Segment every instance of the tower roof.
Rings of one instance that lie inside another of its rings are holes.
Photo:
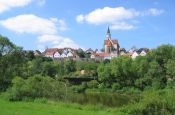
[[[111,39],[111,35],[109,27],[109,25],[107,31],[106,35],[106,39]]]
[[[108,25],[107,34],[110,34],[110,30]]]

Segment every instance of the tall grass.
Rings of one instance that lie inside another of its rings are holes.
[[[154,91],[156,90],[151,90],[145,91],[143,92],[141,97],[142,97],[139,102],[134,102],[122,107],[119,109],[117,109],[118,114],[119,113],[137,115],[174,115],[175,113],[175,90],[173,89],[163,89],[165,90]]]

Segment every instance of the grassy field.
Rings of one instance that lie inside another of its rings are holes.
[[[91,105],[84,106],[76,104],[71,104],[59,102],[48,102],[44,103],[40,102],[23,102],[25,101],[19,102],[12,102],[6,101],[2,99],[0,99],[0,115],[115,115],[115,113],[110,111],[110,109],[106,109],[101,106],[101,107],[98,105],[99,106]]]
[[[118,108],[116,107],[111,108],[102,106],[103,105],[83,105],[71,103],[47,101],[46,99],[37,99],[33,101],[27,102],[27,100],[25,101],[19,101],[13,102],[7,101],[0,96],[0,115],[134,115],[145,115],[149,114],[154,115],[175,115],[175,90],[173,89],[167,89],[165,90],[160,90],[156,91],[154,90],[150,90],[142,92],[142,96],[140,100],[136,102],[132,102],[128,104]]]

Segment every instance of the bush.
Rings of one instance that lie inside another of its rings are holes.
[[[113,83],[112,86],[112,90],[115,91],[120,89],[121,87],[119,83]]]
[[[49,101],[45,98],[38,98],[34,100],[34,102],[39,103],[47,103]]]
[[[15,100],[22,100],[26,98],[33,98],[31,99],[40,98],[53,98],[62,99],[64,97],[65,93],[65,87],[63,83],[53,79],[49,77],[43,77],[39,75],[31,77],[25,80],[19,77],[15,77],[12,81],[13,84],[11,88],[10,87],[4,95],[7,99],[12,101]]]
[[[97,88],[99,83],[98,84],[97,80],[93,80],[87,83],[88,88]]]
[[[167,89],[167,90],[156,91],[154,90],[144,91],[142,94],[142,99],[138,102],[133,103],[128,105],[121,108],[120,108],[118,112],[120,113],[136,115],[174,115],[175,113],[175,99],[174,94],[175,96],[175,91],[171,89],[172,90]]]
[[[87,84],[85,83],[80,84],[82,85],[76,85],[72,86],[72,88],[73,92],[78,93],[84,93],[87,87]]]

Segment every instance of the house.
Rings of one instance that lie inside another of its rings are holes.
[[[132,54],[131,58],[134,59],[138,56],[139,56],[139,53],[136,51],[135,50]]]
[[[140,48],[140,49],[133,52],[131,57],[133,58],[131,59],[134,59],[138,56],[144,56],[151,50],[147,48]]]
[[[67,57],[73,57],[75,55],[71,52],[68,52],[67,55]]]
[[[128,51],[131,55],[132,54],[136,51],[139,50],[134,46]]]
[[[66,58],[68,56],[63,52],[61,55],[62,58]]]
[[[151,50],[147,48],[140,48],[139,51],[140,49],[140,55],[143,56],[144,56]]]
[[[57,51],[53,54],[53,58],[61,58],[61,56],[59,52]]]
[[[93,54],[95,52],[90,48],[84,52],[88,53],[86,54]]]
[[[35,56],[40,56],[42,54],[39,50],[35,50],[34,53]]]
[[[45,57],[47,57],[54,58],[54,53],[58,51],[58,48],[47,48],[43,53]]]
[[[120,48],[119,51],[120,56],[121,55],[125,55],[127,53],[125,49],[126,48]]]
[[[48,48],[43,52],[45,53],[43,53],[45,57],[50,57],[54,59],[66,58],[70,58],[71,56],[71,58],[76,57],[76,50],[75,49],[67,48],[59,48],[61,49],[57,48]]]

